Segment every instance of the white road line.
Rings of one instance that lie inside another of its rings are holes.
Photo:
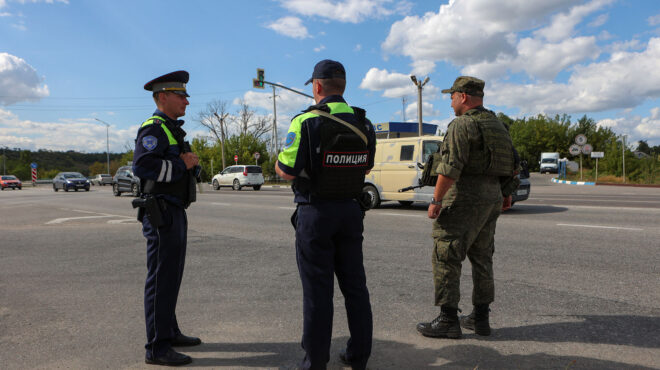
[[[132,219],[111,220],[110,220],[106,223],[111,224],[116,224],[135,223],[139,223],[136,219],[130,218]]]
[[[294,210],[297,208],[295,207],[278,207],[278,209],[290,210]]]
[[[611,229],[626,230],[637,231],[641,231],[644,229],[639,228],[619,227],[606,226],[592,225],[569,224],[557,224],[557,226],[577,227],[594,228]]]
[[[45,223],[48,224],[59,224],[63,223],[67,221],[75,220],[88,219],[105,218],[110,217],[114,217],[110,215],[102,215],[100,216],[83,216],[79,217],[59,218],[55,219]]]
[[[385,213],[377,212],[373,214],[390,216],[405,217],[425,217],[426,215],[409,214],[393,213]]]
[[[517,207],[531,206],[558,207],[570,209],[596,209],[600,210],[605,209],[613,209],[618,211],[623,210],[633,211],[637,212],[641,212],[660,213],[660,208],[653,208],[631,207],[605,206],[607,205],[599,206],[573,205],[571,204],[560,204],[536,203],[532,201],[527,201],[515,204],[514,209]]]
[[[647,203],[660,203],[660,201],[644,200],[619,200],[601,199],[579,198],[545,198],[533,197],[529,200],[538,200],[561,201],[575,201],[598,202],[606,202],[610,203],[614,202]]]
[[[229,203],[213,202],[209,204],[213,205],[226,206],[230,206],[233,204]]]

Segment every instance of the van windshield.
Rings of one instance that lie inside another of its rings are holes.
[[[554,158],[543,158],[542,161],[542,163],[556,163],[557,160]]]
[[[423,144],[423,157],[422,159],[423,163],[426,163],[430,155],[438,151],[442,143],[441,141],[424,141]]]

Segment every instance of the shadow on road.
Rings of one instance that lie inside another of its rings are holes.
[[[534,205],[516,204],[510,209],[502,213],[503,215],[512,216],[517,216],[535,214],[546,214],[553,213],[566,212],[568,209],[564,207],[540,205]]]
[[[419,348],[411,344],[381,340],[374,340],[372,355],[369,364],[370,369],[420,369],[424,368],[463,369],[485,368],[492,369],[532,369],[545,368],[562,369],[566,368],[593,369],[652,369],[624,363],[577,356],[557,356],[544,353],[521,354],[503,354],[494,349],[478,345],[455,345],[456,340],[436,339],[428,338],[428,344],[438,348]],[[303,354],[299,343],[205,343],[198,347],[192,347],[186,351],[192,355],[195,361],[187,366],[201,367],[263,367],[285,369],[295,369]],[[329,369],[339,369],[344,368],[338,360],[338,353],[330,353]],[[334,349],[341,343],[345,343],[347,338],[334,338]],[[194,352],[208,354],[218,352],[210,357],[197,358]]]
[[[625,345],[644,348],[660,348],[660,317],[634,316],[629,315],[611,316],[576,315],[570,316],[582,321],[543,324],[496,329],[491,340],[507,340],[553,342],[570,342],[600,344]]]

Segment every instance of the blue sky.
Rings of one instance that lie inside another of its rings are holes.
[[[660,145],[660,2],[656,0],[546,0],[542,1],[498,0],[409,1],[383,0],[128,1],[0,0],[0,147],[104,152],[106,128],[95,119],[110,123],[110,152],[122,152],[131,146],[138,126],[155,110],[151,95],[141,88],[147,81],[164,73],[185,68],[192,76],[187,88],[191,96],[184,127],[192,137],[208,135],[195,119],[211,100],[228,101],[230,114],[236,112],[241,98],[261,115],[272,117],[272,91],[251,88],[257,68],[265,68],[266,79],[311,94],[310,87],[304,85],[317,61],[328,58],[342,62],[347,70],[346,100],[365,109],[373,122],[402,121],[404,114],[408,121],[417,121],[417,92],[409,76],[431,77],[424,89],[424,122],[437,124],[442,131],[453,117],[449,100],[439,92],[462,73],[486,80],[485,106],[514,117],[542,114],[568,113],[574,121],[585,114],[620,134],[626,134],[630,143],[645,139],[652,145]],[[291,118],[312,101],[278,88],[277,119],[281,139]]]

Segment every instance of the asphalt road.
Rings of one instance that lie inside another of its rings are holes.
[[[660,188],[581,186],[551,184],[549,175],[533,174],[531,198],[502,215],[497,227],[495,261],[496,299],[491,312],[492,337],[479,337],[467,331],[461,340],[433,339],[420,336],[415,329],[416,322],[433,320],[439,310],[432,303],[430,219],[426,218],[426,205],[401,206],[391,202],[368,212],[365,221],[365,263],[374,314],[374,344],[369,369],[637,369],[660,368]],[[54,192],[47,186],[0,192],[0,367],[4,369],[47,368],[144,368],[143,284],[146,273],[145,244],[128,196],[113,197],[109,187],[93,187],[90,192]],[[189,210],[189,240],[186,266],[177,315],[185,334],[200,336],[205,344],[184,351],[195,358],[191,367],[226,368],[294,368],[304,352],[300,349],[302,314],[301,293],[289,217],[294,208],[289,188],[264,188],[260,191],[207,190]],[[348,336],[343,300],[337,287],[333,340],[329,368],[342,368],[337,357]],[[469,262],[463,268],[461,309],[470,312],[471,280]]]

